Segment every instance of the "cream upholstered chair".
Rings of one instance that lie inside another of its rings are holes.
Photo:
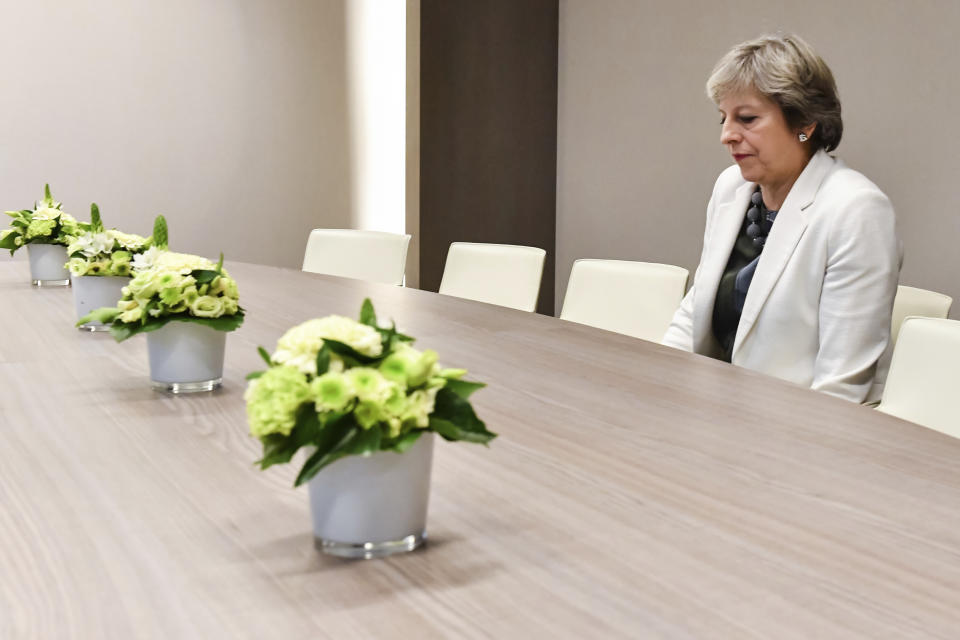
[[[960,404],[956,399],[960,386],[960,321],[920,317],[908,317],[903,322],[878,410],[960,438]]]
[[[455,242],[450,245],[440,286],[439,293],[526,311],[534,311],[538,297],[546,251],[540,248],[510,245]]]
[[[580,259],[574,262],[559,318],[652,341],[660,341],[669,326],[673,316],[683,297],[689,273],[683,267],[652,263],[614,260]]]
[[[934,318],[947,318],[952,304],[952,297],[940,293],[902,285],[898,286],[893,308],[891,331],[891,340],[895,346],[902,323],[907,316],[918,316]]]
[[[386,232],[332,229],[313,229],[308,239],[302,267],[304,271],[398,285],[402,284],[408,247],[411,236]]]

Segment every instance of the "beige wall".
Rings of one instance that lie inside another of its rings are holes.
[[[421,0],[406,0],[406,150],[405,161],[406,165],[405,186],[405,231],[412,236],[408,249],[405,284],[409,287],[419,287],[420,218],[419,214],[420,202],[420,28]]]
[[[672,263],[695,269],[701,247],[705,208],[715,177],[730,161],[719,141],[719,117],[702,89],[713,64],[733,43],[778,30],[798,33],[812,44],[834,70],[843,103],[845,134],[837,154],[880,186],[890,196],[897,211],[905,257],[900,283],[938,290],[954,297],[953,318],[960,318],[960,78],[960,49],[956,34],[960,24],[960,3],[956,0],[809,0],[803,3],[780,0],[728,0],[720,3],[625,0],[561,0],[560,21],[557,267],[558,311],[573,260],[584,256]]]
[[[29,2],[0,0],[3,30],[0,46],[3,93],[0,110],[3,133],[0,154],[0,206],[6,209],[30,206],[48,180],[67,211],[87,217],[91,200],[99,204],[107,225],[148,235],[153,215],[164,212],[170,224],[172,249],[214,256],[222,249],[230,259],[292,267],[300,266],[308,231],[317,226],[342,227],[351,226],[348,170],[344,0],[167,0],[160,2],[33,0]]]

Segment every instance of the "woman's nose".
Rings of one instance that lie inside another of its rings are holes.
[[[724,122],[721,129],[721,144],[729,144],[737,141],[740,135],[734,123]]]

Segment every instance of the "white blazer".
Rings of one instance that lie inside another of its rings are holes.
[[[765,245],[745,301],[732,352],[732,363],[856,402],[879,401],[889,364],[891,316],[902,256],[892,204],[879,188],[862,175],[821,150],[812,157],[785,199]],[[735,165],[720,174],[708,205],[703,250],[695,278],[662,342],[667,345],[712,357],[721,353],[711,327],[717,288],[739,232],[755,184],[746,182]]]

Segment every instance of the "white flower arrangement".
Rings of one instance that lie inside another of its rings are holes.
[[[369,455],[377,451],[405,452],[425,432],[434,431],[447,440],[461,440],[486,444],[496,437],[475,414],[468,397],[485,384],[463,380],[466,370],[440,368],[434,350],[419,351],[412,346],[413,339],[379,325],[370,299],[363,302],[359,322],[338,315],[308,321],[288,330],[280,339],[272,356],[261,347],[259,352],[270,368],[248,375],[250,382],[245,395],[250,432],[264,445],[260,468],[288,462],[302,446],[314,449],[297,476],[296,486],[308,481],[327,465],[346,455]]]
[[[66,246],[72,243],[76,237],[89,229],[89,224],[79,222],[61,209],[61,203],[53,200],[48,183],[44,190],[44,198],[36,202],[34,208],[15,211],[4,212],[13,218],[10,229],[0,231],[0,249],[8,249],[12,255],[20,248],[28,244],[50,244]]]
[[[152,237],[148,238],[133,234],[124,233],[113,229],[105,230],[97,204],[92,204],[90,228],[87,232],[75,238],[67,249],[69,259],[66,266],[74,276],[129,276],[136,267],[136,258],[152,247]]]
[[[221,253],[219,264],[199,256],[167,251],[168,239],[166,224],[162,216],[158,216],[153,235],[153,246],[133,258],[133,279],[121,290],[122,296],[116,306],[97,309],[78,321],[78,326],[92,320],[110,325],[110,331],[118,342],[140,333],[157,330],[171,321],[181,321],[197,323],[219,331],[233,331],[243,323],[244,311],[239,305],[238,285],[222,266],[223,258]]]

